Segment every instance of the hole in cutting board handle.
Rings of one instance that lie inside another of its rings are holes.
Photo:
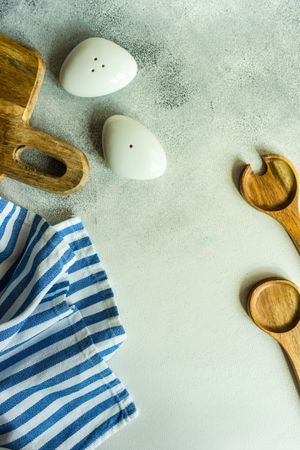
[[[26,166],[31,169],[42,173],[46,175],[57,177],[61,177],[65,174],[67,169],[64,163],[56,159],[37,149],[29,147],[19,147],[15,153],[18,160],[22,162]]]

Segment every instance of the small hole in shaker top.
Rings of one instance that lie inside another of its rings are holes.
[[[95,72],[95,69],[91,69],[91,72]]]

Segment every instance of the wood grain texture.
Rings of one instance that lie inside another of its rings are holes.
[[[293,283],[287,280],[279,279],[272,279],[262,281],[253,288],[248,297],[248,311],[256,325],[275,339],[281,346],[289,357],[300,385],[300,324],[299,320],[300,316],[300,292],[298,287]]]
[[[77,190],[85,184],[88,178],[89,168],[87,159],[81,151],[73,146],[58,139],[44,132],[31,128],[29,123],[44,76],[45,66],[41,56],[36,50],[28,48],[4,35],[0,35],[0,178],[7,176],[40,189],[59,194],[68,194]],[[22,151],[26,148],[34,148],[62,162],[67,169],[61,177],[47,174],[32,168],[23,163],[20,158]]]
[[[250,205],[276,219],[286,230],[292,239],[300,254],[300,216],[298,206],[298,193],[299,179],[297,171],[291,162],[283,156],[270,154],[262,157],[266,167],[264,174],[255,174],[250,165],[246,165],[242,173],[240,181],[240,190],[243,197]]]

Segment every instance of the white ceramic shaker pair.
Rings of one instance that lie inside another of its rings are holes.
[[[133,57],[125,49],[110,41],[96,36],[83,41],[72,50],[62,65],[60,73],[60,82],[64,89],[71,94],[82,97],[97,97],[113,93],[124,87],[132,81],[137,72],[137,65]],[[105,121],[102,133],[102,143],[105,159],[112,170],[116,173],[127,178],[143,180],[157,178],[165,172],[167,164],[166,155],[159,141],[144,125],[128,117],[121,115],[113,115]]]

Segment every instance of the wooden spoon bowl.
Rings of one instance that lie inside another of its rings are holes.
[[[300,316],[300,293],[298,287],[288,280],[269,280],[257,285],[250,295],[248,306],[249,312],[256,324],[265,331],[269,331],[275,333],[281,333],[289,331],[295,327],[298,324]]]
[[[287,354],[291,362],[300,383],[300,291],[298,287],[290,281],[281,279],[271,279],[262,281],[253,288],[248,297],[248,312],[257,326],[277,340]]]
[[[284,157],[279,155],[267,155],[262,157],[266,168],[265,172],[261,175],[254,173],[250,165],[246,165],[242,173],[240,181],[240,190],[242,195],[250,205],[276,219],[286,230],[292,239],[300,254],[300,216],[298,206],[298,192],[299,180],[297,172],[292,163]]]
[[[296,170],[290,161],[279,155],[269,155],[261,157],[265,164],[265,171],[262,175],[254,173],[250,165],[246,165],[242,174],[240,185],[242,194],[247,201],[254,207],[264,212],[270,212],[283,210],[287,207],[296,199],[298,191],[298,176]]]

